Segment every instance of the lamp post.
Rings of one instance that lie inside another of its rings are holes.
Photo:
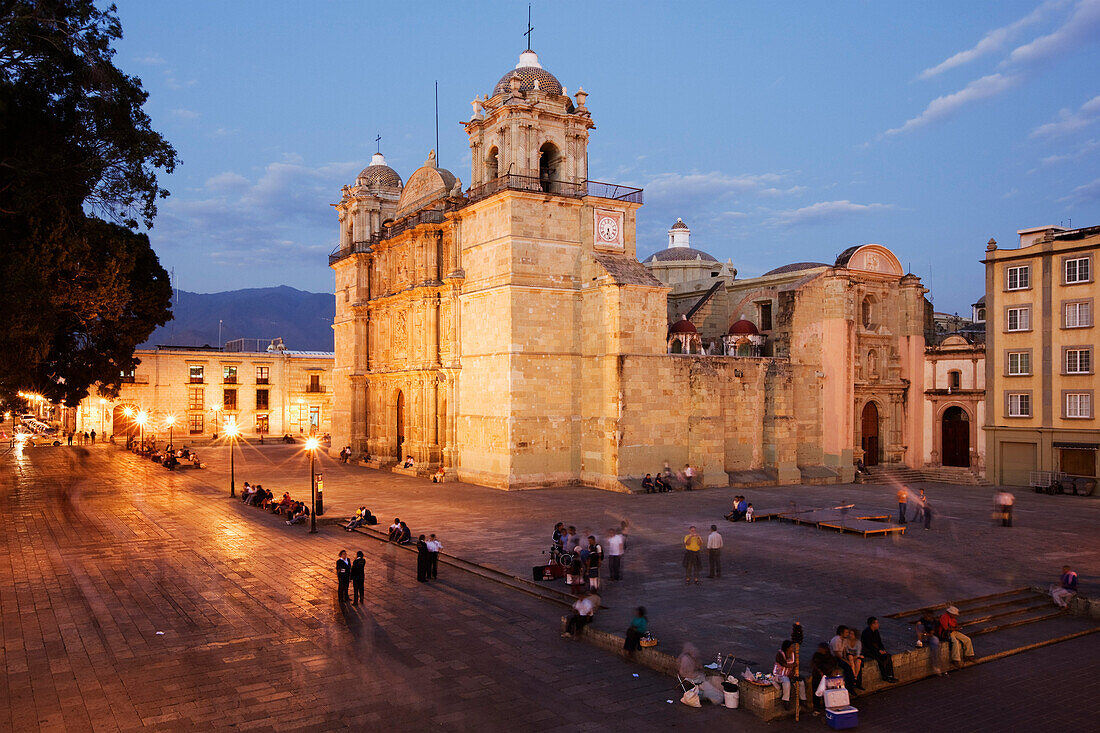
[[[102,442],[106,440],[103,436],[105,432],[105,419],[106,399],[100,397],[99,402],[100,405],[99,410],[99,418],[101,438]]]
[[[168,427],[169,431],[169,439],[168,446],[170,449],[174,447],[173,445],[173,441],[175,416],[170,415],[165,418],[165,422]]]
[[[136,420],[138,422],[140,429],[140,441],[141,449],[143,452],[145,448],[144,443],[144,426],[148,419],[148,414],[143,409],[137,413]]]
[[[239,428],[234,418],[231,418],[226,423],[224,427],[224,432],[229,440],[230,460],[231,467],[230,486],[230,496],[235,498],[235,485],[234,446],[236,438],[239,434]]]
[[[305,442],[305,447],[310,456],[311,507],[310,515],[311,519],[311,524],[310,533],[316,533],[316,511],[317,507],[316,496],[316,475],[314,470],[315,464],[315,454],[320,442],[315,437],[311,437]]]

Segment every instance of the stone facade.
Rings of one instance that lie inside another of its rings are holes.
[[[985,442],[982,428],[986,420],[985,343],[972,343],[961,335],[953,334],[926,348],[925,369],[924,438],[924,465],[929,467],[954,466],[970,468],[976,475],[985,475]]]
[[[101,435],[136,433],[139,427],[125,412],[128,407],[133,414],[143,410],[149,415],[145,435],[167,439],[169,432],[168,417],[172,420],[172,434],[177,443],[188,438],[207,437],[223,432],[226,420],[234,419],[244,437],[322,434],[331,433],[332,371],[334,358],[331,353],[282,350],[263,352],[230,352],[211,347],[158,347],[134,352],[139,362],[133,374],[125,376],[118,399],[112,399],[91,395],[80,403],[69,428]]]

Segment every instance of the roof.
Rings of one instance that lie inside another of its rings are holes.
[[[798,262],[785,265],[766,272],[763,276],[768,276],[789,273],[821,267],[831,267],[828,264],[819,262]]]
[[[540,91],[558,95],[563,95],[563,87],[557,78],[551,73],[540,66],[536,54],[529,49],[520,54],[520,60],[516,67],[502,76],[495,86],[491,96],[510,92],[510,80],[514,77],[521,79],[520,90],[525,92],[534,90],[537,79]]]
[[[976,307],[985,307],[985,296],[984,294],[972,305]]]
[[[644,262],[675,262],[679,261],[688,262],[693,262],[701,260],[705,262],[713,262],[717,264],[718,260],[706,252],[689,247],[676,246],[663,249],[648,257]]]
[[[834,266],[839,267],[846,267],[851,258],[862,245],[854,245],[841,252],[837,257]]]
[[[692,324],[693,323],[684,316],[682,319],[673,323],[669,329],[670,333],[697,333],[697,328]]]
[[[594,257],[617,285],[639,285],[657,287],[665,286],[656,278],[640,263],[632,257],[627,256],[602,253],[595,253]]]
[[[683,222],[682,218],[678,218],[676,222],[670,229],[677,230],[687,230],[690,228]]]
[[[371,164],[360,172],[357,178],[358,185],[378,185],[396,187],[402,187],[402,180],[398,173],[386,164],[384,158],[380,153],[376,153],[372,158]]]
[[[742,319],[732,324],[728,332],[729,335],[757,335],[759,332],[755,324],[750,321]]]
[[[291,357],[306,358],[334,358],[334,352],[316,351],[286,350],[278,350],[280,351],[268,352],[266,353],[283,354]]]

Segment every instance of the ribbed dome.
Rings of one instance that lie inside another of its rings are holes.
[[[711,263],[719,261],[715,258],[706,252],[692,248],[680,246],[673,246],[659,251],[647,258],[644,262],[675,262],[679,261],[688,262],[694,262],[699,261]]]
[[[384,155],[377,153],[372,156],[371,164],[362,170],[357,179],[357,184],[366,186],[375,185],[394,187],[402,187],[402,180],[396,171],[385,164]]]
[[[756,326],[750,321],[743,319],[734,323],[728,331],[729,335],[757,335],[759,332]]]
[[[676,230],[689,230],[688,226],[683,222],[682,218],[678,218],[675,224],[670,228]]]
[[[685,317],[674,323],[670,328],[670,333],[697,333],[697,328],[693,325],[691,321]]]
[[[502,76],[495,86],[491,96],[510,92],[510,78],[517,77],[521,80],[520,91],[532,91],[535,87],[535,81],[538,80],[540,90],[547,93],[558,95],[563,94],[563,87],[556,77],[548,71],[542,68],[534,51],[526,50],[520,56],[519,62],[515,68]]]
[[[827,263],[813,262],[800,262],[793,263],[776,268],[764,273],[764,277],[772,275],[783,274],[821,267],[829,267]]]

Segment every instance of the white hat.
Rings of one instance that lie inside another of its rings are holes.
[[[946,610],[947,613],[954,616],[958,616],[960,612],[958,608],[952,605],[947,607]]]

